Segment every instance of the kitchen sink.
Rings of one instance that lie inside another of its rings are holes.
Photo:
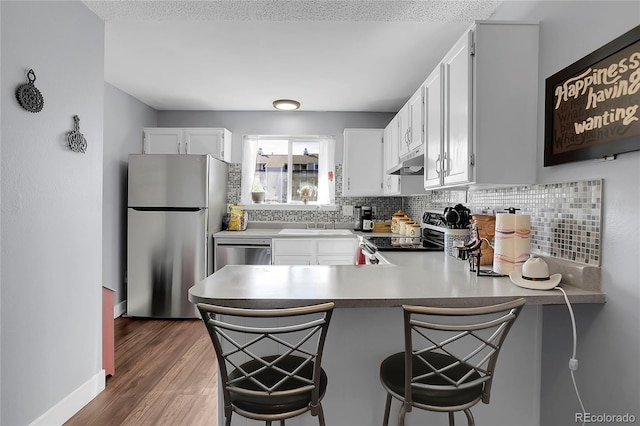
[[[286,228],[279,231],[279,234],[284,235],[307,235],[311,236],[320,235],[353,235],[352,231],[347,229],[300,229],[292,228],[288,229]]]

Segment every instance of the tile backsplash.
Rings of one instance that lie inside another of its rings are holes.
[[[489,189],[462,191],[436,191],[430,195],[408,197],[406,212],[411,215],[416,216],[426,209],[442,210],[446,207],[461,203],[470,208],[473,213],[499,213],[510,207],[519,208],[518,214],[527,214],[531,216],[531,253],[573,261],[599,267],[601,257],[602,179],[593,180]]]
[[[248,210],[249,221],[317,222],[352,223],[353,217],[342,215],[342,205],[370,205],[375,207],[374,220],[388,220],[395,211],[402,209],[411,217],[419,219],[425,210],[442,210],[446,207],[460,203],[470,208],[473,213],[484,213],[503,212],[505,208],[514,207],[520,209],[518,213],[531,215],[531,253],[573,261],[594,266],[600,266],[602,191],[602,179],[562,183],[544,184],[487,189],[453,190],[432,191],[426,194],[406,197],[342,197],[342,165],[337,165],[335,174],[336,184],[336,211],[258,210]],[[228,203],[240,203],[241,164],[229,164]]]

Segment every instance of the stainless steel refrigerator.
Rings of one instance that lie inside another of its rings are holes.
[[[220,229],[226,209],[227,164],[207,155],[161,154],[133,154],[129,156],[128,179],[127,252],[127,315],[137,317],[162,318],[198,318],[197,309],[188,300],[188,289],[213,272],[213,261],[212,234]]]

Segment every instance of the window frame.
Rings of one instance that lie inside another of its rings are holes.
[[[245,209],[252,210],[323,210],[330,211],[335,210],[335,149],[336,141],[335,137],[328,135],[243,135],[243,158],[241,166],[242,181],[240,199]],[[253,182],[255,176],[257,152],[257,144],[261,141],[275,141],[279,140],[286,141],[287,145],[287,203],[268,202],[262,203],[253,203],[251,197]],[[292,200],[293,172],[293,153],[292,148],[294,143],[304,142],[306,140],[320,144],[320,151],[319,162],[324,161],[323,166],[318,165],[318,201],[310,201],[306,204],[297,200]],[[325,187],[321,188],[321,179],[326,180]],[[248,154],[251,159],[250,163],[246,157]],[[253,145],[247,147],[249,143]],[[249,173],[245,170],[249,168]]]

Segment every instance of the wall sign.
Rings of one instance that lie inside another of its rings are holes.
[[[605,157],[640,149],[640,25],[571,65],[546,79],[545,100],[545,146],[544,167],[575,161]]]

